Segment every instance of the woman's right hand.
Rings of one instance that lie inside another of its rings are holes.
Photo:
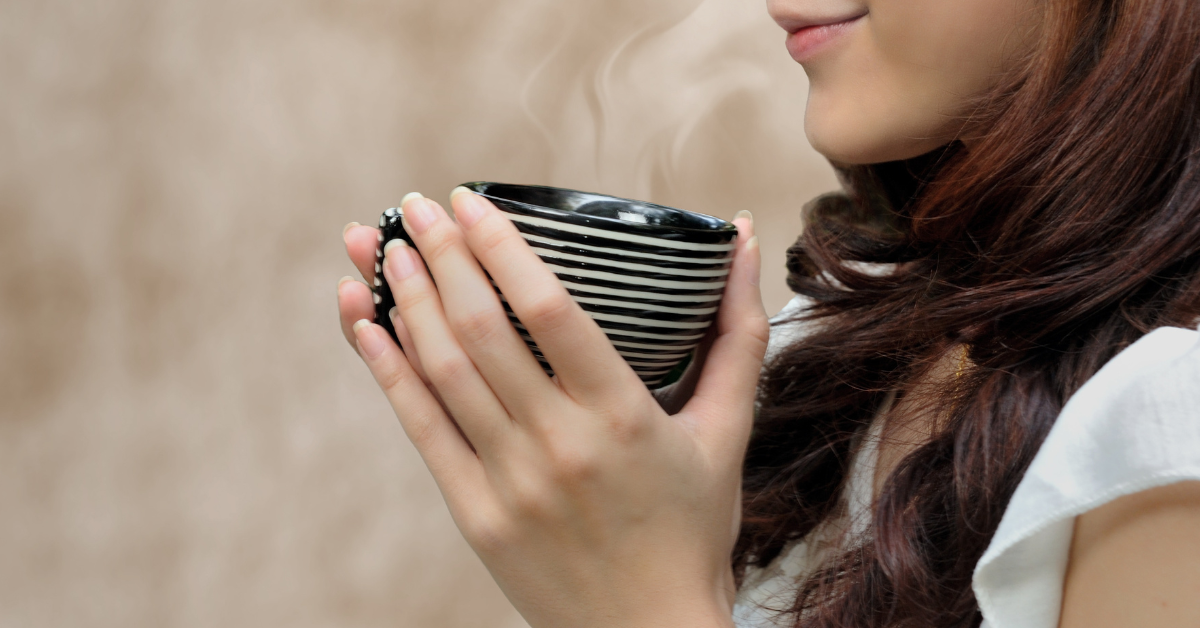
[[[375,314],[370,288],[376,276],[375,263],[379,232],[376,228],[353,222],[346,225],[343,232],[343,238],[348,255],[358,270],[365,284],[347,276],[338,283],[339,302],[345,304],[340,313],[341,328],[347,341],[353,349],[358,350],[353,328],[354,324],[361,319],[374,320]],[[653,397],[668,414],[678,413],[693,395],[710,348],[716,336],[716,327],[710,329],[696,350],[689,365],[678,381],[670,385],[652,391]],[[429,379],[421,365],[410,334],[399,317],[391,317],[402,348],[414,370],[429,387]],[[738,213],[738,219],[750,217],[748,212]]]
[[[738,243],[711,350],[691,400],[677,413],[665,413],[591,318],[575,302],[502,213],[483,198],[464,193],[454,197],[461,224],[451,220],[439,206],[423,199],[406,203],[406,220],[424,260],[406,246],[392,246],[383,265],[399,304],[398,331],[409,355],[404,357],[380,326],[371,324],[373,306],[367,286],[348,281],[339,286],[343,327],[390,400],[405,430],[433,473],[458,526],[513,603],[533,626],[729,625],[733,580],[728,558],[738,531],[742,458],[752,422],[754,394],[768,330],[758,290],[759,254],[749,219],[740,219]],[[510,323],[488,280],[492,276],[559,374],[551,384]],[[372,277],[376,230],[351,226],[345,237],[361,273]],[[425,364],[420,377],[410,365],[415,353]]]

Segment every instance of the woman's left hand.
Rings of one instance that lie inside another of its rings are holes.
[[[382,327],[366,321],[370,296],[361,283],[345,282],[338,290],[343,326],[390,401],[405,430],[429,467],[461,532],[514,605],[534,628],[730,627],[733,586],[730,557],[740,518],[741,466],[752,423],[755,392],[767,339],[767,323],[758,288],[759,254],[750,219],[740,217],[738,247],[716,325],[716,336],[691,400],[673,417],[665,412],[588,315],[576,303],[503,214],[484,198],[459,189],[452,197],[457,223],[435,202],[415,197],[404,205],[405,224],[429,266],[409,246],[391,245],[383,269],[398,304],[394,320],[410,357],[401,352]],[[511,324],[484,270],[492,277],[557,373],[549,379]],[[365,238],[367,227],[357,227],[346,239],[361,270],[374,266],[351,243]]]

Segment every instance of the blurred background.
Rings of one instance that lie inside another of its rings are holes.
[[[336,319],[335,282],[353,270],[342,254],[341,228],[349,220],[371,223],[410,190],[443,200],[456,183],[473,180],[552,184],[635,197],[729,218],[741,208],[755,211],[765,259],[763,287],[769,311],[787,302],[783,251],[798,234],[801,204],[836,185],[830,168],[806,143],[801,125],[807,84],[760,0],[2,0],[0,12],[0,627],[369,626],[436,628],[525,626],[455,529],[434,485],[367,372],[341,338]]]

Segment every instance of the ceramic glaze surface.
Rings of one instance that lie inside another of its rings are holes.
[[[736,229],[731,223],[714,217],[643,202],[558,188],[479,182],[463,185],[490,200],[509,217],[528,243],[555,274],[579,305],[597,322],[626,361],[648,386],[655,387],[694,350],[716,317],[735,247]],[[388,314],[395,302],[380,271],[385,243],[398,238],[414,245],[402,226],[400,208],[391,208],[381,216],[374,290],[377,322],[395,336]],[[548,374],[554,374],[535,342],[500,294],[510,319]]]

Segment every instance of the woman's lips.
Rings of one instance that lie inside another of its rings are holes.
[[[812,58],[818,52],[866,15],[862,14],[836,22],[807,26],[794,31],[788,36],[786,44],[790,54],[795,61],[802,63]]]

